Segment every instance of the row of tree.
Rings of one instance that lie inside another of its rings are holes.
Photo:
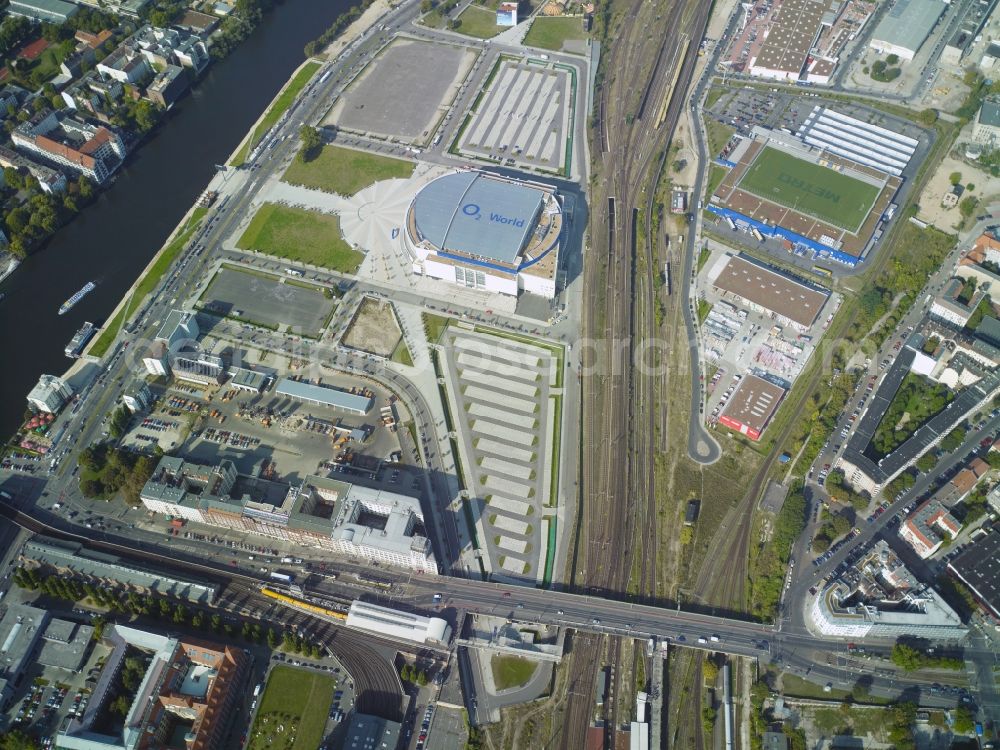
[[[403,665],[400,671],[400,676],[403,682],[409,682],[421,686],[425,686],[428,682],[428,677],[425,671],[418,668],[407,663]]]
[[[353,6],[339,15],[332,25],[323,32],[320,36],[306,44],[304,48],[305,57],[311,57],[320,52],[331,43],[352,23],[360,17],[367,8],[371,6],[374,0],[363,0],[359,4]]]
[[[209,629],[215,633],[230,638],[240,637],[247,642],[266,644],[272,649],[278,648],[319,659],[323,654],[323,648],[317,643],[311,642],[292,632],[274,629],[255,621],[243,620],[240,628],[223,620],[222,614],[192,607],[187,603],[157,595],[145,594],[134,591],[123,591],[119,588],[60,576],[44,574],[37,569],[20,567],[14,570],[13,579],[19,587],[73,602],[89,600],[92,604],[111,611],[129,615],[146,616],[200,629]],[[95,637],[100,638],[101,632],[95,632]]]
[[[964,662],[961,658],[935,654],[930,654],[924,649],[905,643],[895,643],[891,653],[891,661],[905,671],[912,671],[925,668],[946,669],[959,671],[964,668]]]

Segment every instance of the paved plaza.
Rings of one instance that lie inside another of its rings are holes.
[[[389,45],[369,64],[332,108],[325,121],[341,129],[382,137],[393,137],[407,143],[426,144],[439,119],[443,117],[471,68],[477,53],[470,48],[401,38]]]
[[[572,114],[570,106],[573,88],[571,76],[568,70],[548,64],[502,58],[478,107],[472,114],[457,149],[464,155],[507,164],[559,172],[566,168],[567,140],[572,134]]]
[[[513,314],[518,303],[517,298],[457,286],[452,283],[415,274],[412,265],[412,259],[404,248],[402,228],[405,224],[407,210],[420,187],[449,170],[435,165],[419,163],[410,179],[394,179],[377,182],[348,198],[318,190],[287,184],[274,177],[265,185],[244,221],[224,243],[225,248],[235,250],[234,238],[239,237],[252,216],[256,206],[265,202],[273,202],[338,215],[343,236],[348,243],[366,254],[355,275],[356,278],[477,309]]]

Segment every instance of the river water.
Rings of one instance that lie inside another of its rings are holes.
[[[259,28],[225,60],[214,63],[195,89],[176,106],[155,134],[130,158],[112,186],[2,284],[7,297],[0,302],[0,436],[7,437],[16,428],[26,406],[25,397],[41,373],[61,374],[70,363],[62,351],[74,332],[87,320],[101,325],[214,175],[213,164],[223,163],[303,59],[303,46],[331,24],[354,0],[286,0],[265,17]],[[98,287],[64,316],[57,315],[60,304],[91,279]]]

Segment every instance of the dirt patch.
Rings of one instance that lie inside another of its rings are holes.
[[[378,356],[388,358],[393,354],[403,336],[391,303],[370,297],[365,297],[356,311],[342,340],[342,345]]]
[[[965,156],[966,149],[973,140],[974,123],[970,123],[961,132],[952,151],[945,156],[927,182],[918,200],[919,207],[917,218],[935,226],[945,232],[953,232],[961,227],[967,229],[973,218],[964,222],[957,205],[944,205],[945,196],[953,190],[953,179],[956,175],[962,192],[961,198],[971,197],[979,201],[974,215],[985,213],[989,205],[995,201],[1000,193],[1000,177],[995,177],[982,169],[978,163]]]

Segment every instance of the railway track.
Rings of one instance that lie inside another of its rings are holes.
[[[727,513],[722,525],[711,541],[703,564],[692,590],[694,598],[702,604],[739,612],[750,610],[748,565],[755,507],[780,453],[776,447],[762,462],[740,502]],[[809,395],[816,388],[823,373],[820,368],[816,368],[799,392],[799,398],[794,407],[788,403],[785,408],[801,409]],[[774,446],[782,446],[791,435],[797,424],[791,419],[777,436]]]
[[[592,203],[607,208],[595,213],[594,246],[586,272],[586,288],[596,302],[586,306],[585,334],[606,341],[583,384],[584,432],[590,453],[583,461],[581,527],[572,586],[606,595],[643,600],[657,597],[658,545],[655,481],[655,382],[651,368],[637,368],[636,354],[656,335],[654,274],[659,266],[651,230],[655,191],[667,154],[667,147],[684,105],[683,96],[694,68],[694,57],[687,53],[686,39],[702,36],[710,6],[695,1],[657,4],[630,2],[614,32],[615,42],[605,59],[607,74],[598,99],[595,135],[600,138],[599,179]],[[592,691],[577,691],[570,695],[561,747],[573,750],[584,745],[585,719],[593,710]],[[600,649],[591,649],[591,659],[573,659],[571,680],[595,679]],[[629,708],[609,701],[605,708],[608,746],[615,745],[615,732]],[[616,675],[622,675],[619,644],[609,650]]]
[[[280,620],[269,620],[267,616],[274,602],[262,596],[257,589],[260,579],[235,571],[226,571],[178,555],[168,556],[147,548],[140,554],[132,547],[114,542],[112,537],[97,541],[50,525],[0,502],[0,516],[31,532],[82,544],[86,547],[156,565],[160,568],[197,575],[200,579],[224,586],[220,594],[221,603],[233,602],[237,610],[268,624],[303,632],[326,647],[344,666],[355,681],[358,710],[401,720],[402,688],[392,660],[384,655],[386,645],[357,631],[334,627],[331,623],[298,612],[289,617],[284,609]]]

